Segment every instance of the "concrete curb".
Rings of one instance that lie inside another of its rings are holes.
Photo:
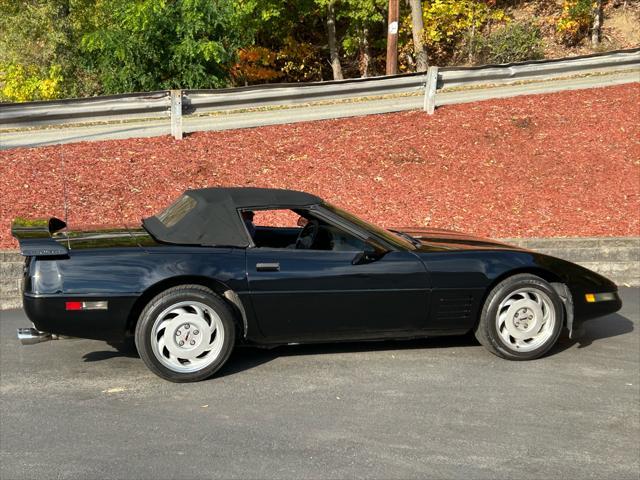
[[[610,279],[620,286],[640,286],[640,237],[593,237],[589,238],[558,238],[536,239],[504,239],[508,243],[573,262],[603,275]]]
[[[0,251],[0,310],[21,307],[22,303],[21,298],[21,280],[24,262],[24,258],[16,251]]]
[[[633,237],[621,238],[558,238],[536,239],[505,239],[504,242],[568,260],[602,274],[622,286],[640,286],[640,237]],[[21,307],[20,288],[24,258],[16,251],[12,250],[0,251],[0,310]]]

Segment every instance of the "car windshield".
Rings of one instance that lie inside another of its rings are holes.
[[[415,249],[415,245],[403,236],[377,226],[361,219],[354,215],[335,206],[325,202],[323,206],[333,213],[343,218],[365,230],[371,232],[391,244],[406,249],[413,250]]]

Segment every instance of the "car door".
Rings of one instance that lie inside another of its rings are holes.
[[[406,251],[390,251],[378,258],[361,261],[362,252],[354,251],[312,250],[285,248],[264,248],[253,247],[246,250],[249,296],[258,325],[267,342],[287,342],[400,337],[425,330],[429,300],[429,279],[423,263],[413,253]]]

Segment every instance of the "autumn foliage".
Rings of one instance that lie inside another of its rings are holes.
[[[237,54],[238,60],[231,68],[231,75],[237,84],[260,83],[264,83],[276,79],[282,75],[281,71],[276,70],[275,65],[276,53],[266,48],[257,46],[240,49]]]
[[[172,89],[205,89],[271,82],[303,82],[385,74],[388,0],[109,0],[48,0],[28,1],[0,0],[0,101],[21,101]],[[560,57],[639,46],[640,2],[616,0],[416,0],[400,2],[399,72],[423,71],[428,63],[440,66],[522,61],[546,57]],[[616,14],[632,26],[618,31],[609,26]]]

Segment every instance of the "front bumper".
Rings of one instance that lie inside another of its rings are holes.
[[[622,306],[622,301],[617,291],[613,292],[605,292],[613,294],[612,298],[604,301],[591,302],[587,302],[585,298],[586,293],[582,293],[574,296],[574,309],[575,321],[582,323],[583,322],[591,319],[608,315],[617,312]]]
[[[609,292],[601,292],[595,293],[596,298],[603,298],[603,300],[592,302],[587,302],[586,292],[572,292],[564,283],[552,283],[552,285],[560,297],[563,303],[565,311],[565,324],[571,339],[578,338],[584,333],[583,323],[588,320],[614,313],[620,309],[622,305],[621,299],[617,291]]]

